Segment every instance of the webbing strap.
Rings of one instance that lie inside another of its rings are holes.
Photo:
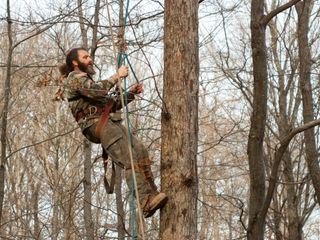
[[[103,112],[99,119],[99,120],[95,129],[95,133],[97,137],[101,139],[101,131],[104,126],[106,123],[108,119],[110,111],[115,101],[110,99],[106,104],[103,110]]]
[[[111,176],[110,185],[109,183],[106,175],[107,171],[108,161],[108,156],[105,150],[103,148],[103,155],[102,153],[104,168],[105,173],[104,176],[104,183],[105,189],[108,194],[112,194],[114,192],[115,180],[116,174],[115,169],[115,165],[113,161],[112,162],[112,172]]]

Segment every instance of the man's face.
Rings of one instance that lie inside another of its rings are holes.
[[[83,50],[79,50],[78,53],[78,61],[75,61],[74,64],[76,66],[82,71],[85,72],[90,75],[94,75],[95,73],[95,71],[93,67],[93,62],[91,57],[87,51]]]

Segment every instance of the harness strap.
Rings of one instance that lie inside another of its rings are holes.
[[[102,153],[104,168],[105,172],[104,177],[104,183],[105,189],[107,193],[108,194],[112,194],[114,191],[115,179],[116,175],[115,170],[115,165],[113,161],[111,161],[112,163],[112,172],[111,176],[110,185],[106,176],[107,170],[108,160],[108,156],[105,150],[103,148],[103,153]]]
[[[100,117],[95,129],[95,133],[98,138],[100,138],[101,131],[108,119],[109,114],[112,107],[114,103],[114,100],[112,99],[110,99],[106,104],[104,108],[103,109],[102,115]]]
[[[105,173],[104,176],[104,183],[105,189],[108,194],[112,194],[114,192],[115,178],[115,165],[113,161],[112,162],[112,172],[111,176],[110,185],[109,183],[106,176],[107,171],[108,159],[108,155],[104,148],[102,146],[103,151],[102,155],[103,159]],[[104,108],[103,109],[102,115],[100,117],[95,129],[95,133],[98,138],[101,139],[101,131],[108,119],[110,111],[114,103],[114,99],[110,99],[106,104]]]

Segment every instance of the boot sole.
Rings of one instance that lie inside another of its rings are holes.
[[[152,216],[158,209],[160,209],[165,206],[168,200],[168,198],[166,195],[164,198],[160,199],[158,203],[155,204],[154,208],[149,209],[148,211],[144,213],[144,218],[148,218]]]

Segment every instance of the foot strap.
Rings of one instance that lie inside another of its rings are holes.
[[[104,174],[104,183],[105,189],[108,194],[112,194],[114,192],[115,178],[116,177],[115,166],[114,162],[112,160],[112,172],[111,176],[110,185],[106,176],[108,163],[108,156],[105,150],[103,148],[103,155],[102,153],[104,168],[105,173]]]

